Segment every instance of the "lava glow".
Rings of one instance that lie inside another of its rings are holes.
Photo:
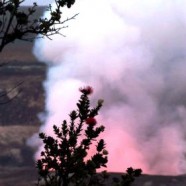
[[[61,31],[66,37],[57,35],[52,37],[53,41],[46,39],[40,39],[36,41],[34,51],[39,60],[44,61],[48,66],[47,78],[44,84],[46,92],[46,111],[47,115],[42,116],[44,122],[40,130],[50,134],[53,123],[60,125],[63,120],[68,118],[69,112],[75,108],[75,104],[79,97],[80,93],[77,89],[85,85],[91,85],[94,89],[93,100],[103,98],[105,103],[99,117],[99,122],[107,127],[104,135],[109,153],[109,157],[108,170],[123,172],[127,167],[131,166],[142,169],[144,173],[165,175],[169,174],[173,175],[186,173],[186,160],[185,156],[186,150],[186,72],[186,0],[180,0],[78,0],[71,9],[65,9],[63,14],[64,18],[79,13],[76,19],[67,23],[69,27]],[[29,143],[36,143],[37,139],[33,137]]]

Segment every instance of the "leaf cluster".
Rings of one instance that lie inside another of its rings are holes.
[[[46,37],[50,38],[50,36],[56,34],[60,34],[60,29],[65,28],[64,23],[75,18],[77,14],[71,17],[64,20],[61,19],[62,15],[61,9],[66,6],[69,8],[75,3],[75,0],[55,0],[56,8],[53,10],[51,5],[49,5],[47,9],[49,12],[50,16],[49,18],[43,17],[45,18],[36,18],[37,8],[37,4],[35,3],[25,11],[21,8],[22,3],[26,0],[4,0],[0,1],[0,53],[6,45],[10,43],[15,41],[17,39],[28,41],[33,41],[36,35],[38,35],[38,34],[42,37],[46,36]]]

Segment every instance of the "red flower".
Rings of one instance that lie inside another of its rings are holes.
[[[87,86],[85,87],[81,88],[83,87],[79,88],[79,91],[83,93],[84,94],[89,95],[93,93],[93,88],[91,86]]]
[[[85,121],[87,124],[92,125],[96,125],[97,122],[95,118],[91,117],[89,119],[88,117]]]

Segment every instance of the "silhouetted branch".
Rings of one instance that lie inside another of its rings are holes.
[[[1,93],[0,94],[0,99],[5,99],[2,101],[0,101],[0,105],[6,104],[10,102],[16,97],[17,97],[17,96],[20,92],[21,91],[16,92],[16,94],[6,100],[6,98],[7,98],[9,94],[11,94],[19,87],[23,84],[23,81],[19,83],[15,86],[7,91],[5,91]]]
[[[41,18],[34,18],[35,13],[36,15],[37,9],[37,4],[33,2],[33,6],[28,8],[27,11],[23,11],[20,7],[21,5],[25,0],[20,1],[16,0],[8,1],[4,0],[0,2],[0,52],[3,50],[6,45],[13,42],[18,39],[20,40],[27,41],[33,41],[37,35],[41,35],[42,37],[46,37],[50,39],[51,39],[50,36],[57,34],[64,35],[59,32],[63,29],[67,27],[68,26],[63,26],[65,23],[71,20],[75,19],[75,17],[79,14],[76,14],[71,17],[64,20],[62,20],[62,14],[61,9],[66,6],[69,8],[75,3],[75,0],[55,0],[55,4],[56,8],[54,10],[50,4],[47,9],[49,13],[49,18],[45,17]]]

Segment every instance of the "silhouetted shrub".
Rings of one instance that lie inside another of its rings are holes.
[[[106,167],[107,161],[108,152],[105,148],[105,143],[104,139],[98,139],[100,134],[104,131],[105,127],[103,125],[99,125],[96,118],[103,103],[103,100],[98,100],[97,105],[93,108],[90,107],[90,103],[89,96],[92,94],[93,90],[90,86],[83,88],[79,88],[82,94],[77,104],[77,109],[72,111],[69,115],[70,117],[70,121],[68,124],[66,120],[64,120],[60,127],[53,126],[55,137],[48,136],[44,133],[40,133],[39,136],[42,140],[44,145],[44,149],[41,153],[41,158],[38,160],[36,165],[38,170],[39,176],[38,185],[40,185],[41,181],[47,186],[68,186],[70,183],[77,186],[104,185],[105,181],[110,175],[105,171],[97,175],[97,170],[102,167]],[[125,186],[129,186],[133,182],[135,178],[141,174],[141,169],[128,168],[127,173],[123,175],[121,180],[117,179],[113,179],[113,184],[118,185]],[[89,151],[92,146],[95,146],[95,153],[90,156]]]

